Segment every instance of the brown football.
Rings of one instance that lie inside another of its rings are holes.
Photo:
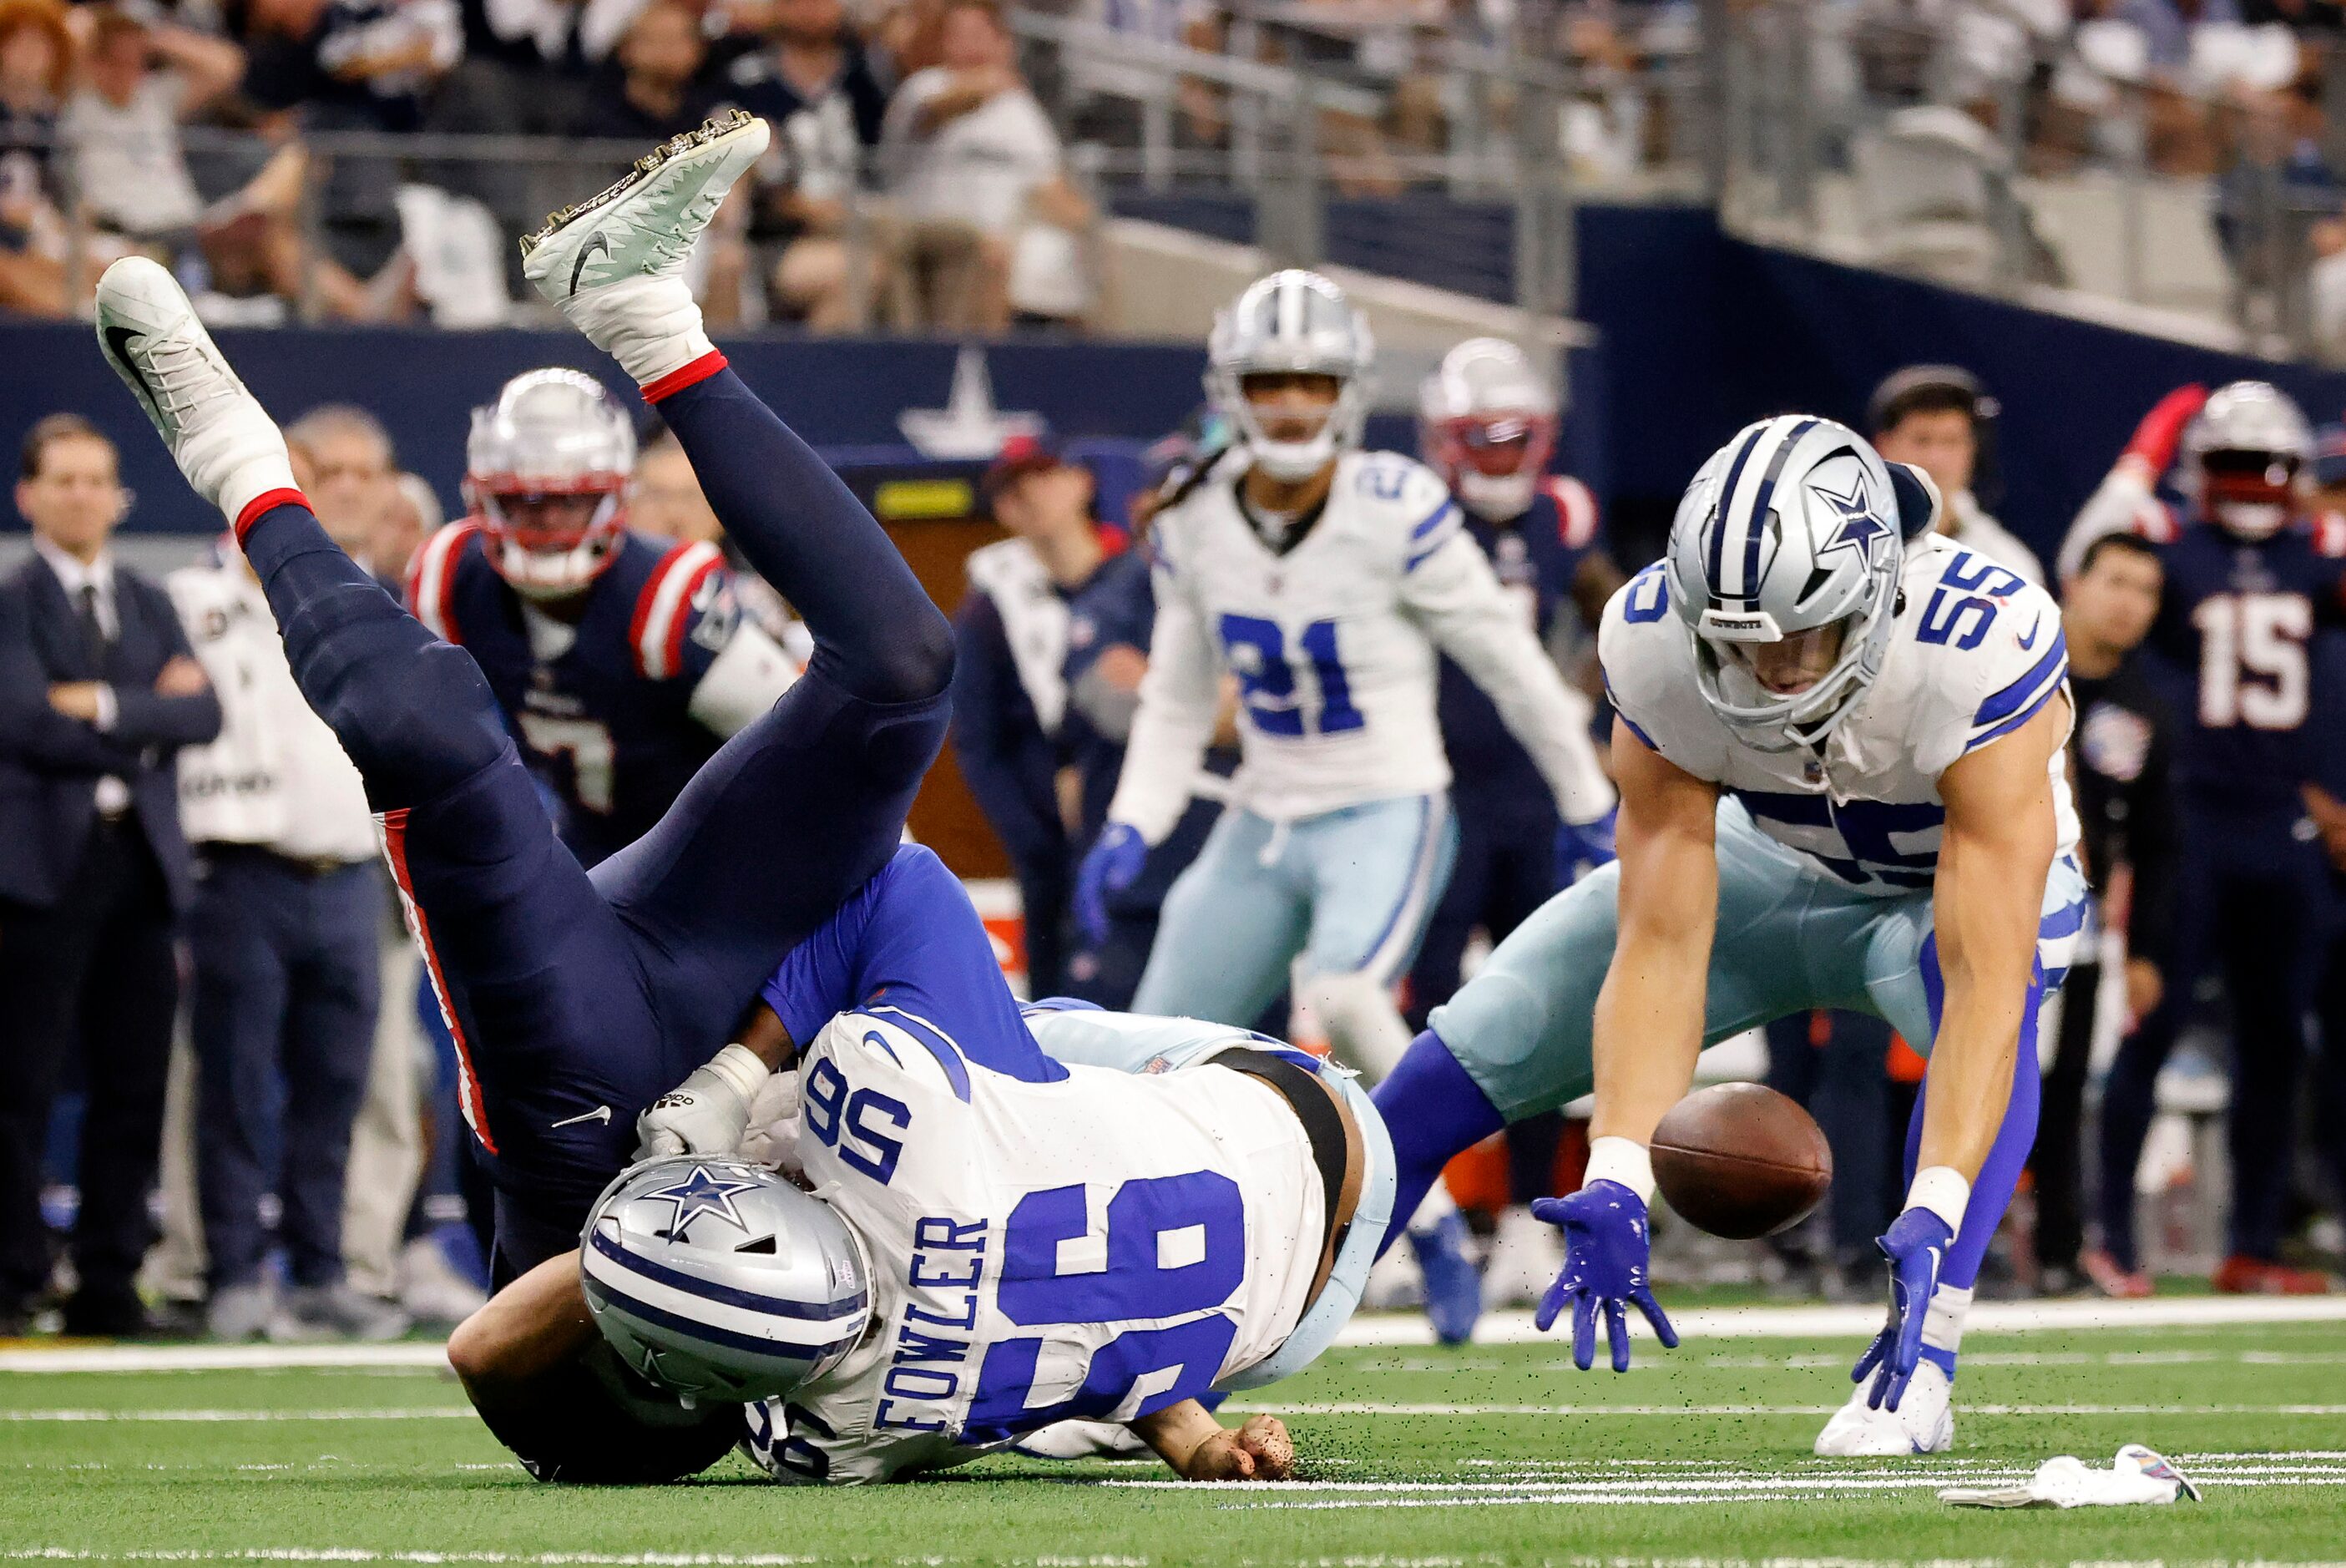
[[[1816,1208],[1830,1186],[1833,1171],[1831,1151],[1818,1125],[1796,1102],[1759,1084],[1735,1083],[1707,1087],[1689,1094],[1663,1116],[1651,1142],[1652,1166],[1659,1192],[1675,1212],[1700,1229],[1724,1238],[1749,1239],[1772,1235],[1797,1223]]]

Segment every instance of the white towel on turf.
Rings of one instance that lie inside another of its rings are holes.
[[[2060,1456],[2045,1462],[2026,1484],[2004,1488],[1946,1488],[1938,1492],[1941,1501],[1964,1507],[2026,1508],[2168,1504],[2180,1500],[2199,1501],[2199,1490],[2162,1456],[2137,1443],[2122,1446],[2109,1469],[2092,1469],[2073,1456]]]

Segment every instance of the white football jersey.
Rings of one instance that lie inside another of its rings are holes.
[[[1546,776],[1568,820],[1586,822],[1602,815],[1613,799],[1586,734],[1589,706],[1564,682],[1507,599],[1441,479],[1413,459],[1388,452],[1343,454],[1321,518],[1284,554],[1272,549],[1240,509],[1237,488],[1248,464],[1240,451],[1224,456],[1209,477],[1151,520],[1158,619],[1126,765],[1110,816],[1158,842],[1178,820],[1213,718],[1220,671],[1228,669],[1239,683],[1242,766],[1233,780],[1234,799],[1261,816],[1286,820],[1445,789],[1451,779],[1436,713],[1437,652],[1449,652],[1483,687]]]
[[[1304,1128],[1286,1099],[1260,1079],[1197,1060],[1197,1052],[1264,1043],[1240,1030],[1188,1020],[1133,1021],[1167,1041],[1139,1073],[1072,1064],[1059,1081],[1026,1083],[970,1062],[929,1022],[883,1007],[834,1017],[801,1059],[799,1156],[806,1177],[861,1239],[871,1274],[872,1329],[837,1368],[789,1397],[748,1408],[750,1453],[783,1481],[875,1482],[964,1461],[1024,1432],[1071,1417],[1125,1421],[1198,1392],[1269,1358],[1298,1326],[1321,1256],[1326,1196]]]
[[[1609,691],[1621,718],[1655,750],[1690,775],[1720,784],[1747,808],[1758,828],[1853,888],[1888,897],[1932,886],[1944,818],[1938,776],[1962,755],[2013,731],[2050,700],[2066,699],[2067,663],[2060,612],[2051,596],[2010,570],[1940,535],[1908,544],[1901,582],[1902,601],[1881,672],[1817,753],[1803,748],[1767,751],[1747,744],[1711,710],[1697,687],[1692,635],[1668,602],[1667,578],[1659,563],[1640,573],[1608,603],[1600,634],[1600,654]],[[2051,760],[2061,852],[2073,849],[2078,834],[2061,750]]]

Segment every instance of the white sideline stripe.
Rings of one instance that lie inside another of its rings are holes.
[[[468,1405],[301,1410],[240,1409],[168,1409],[117,1410],[92,1409],[0,1410],[0,1423],[73,1423],[145,1422],[211,1423],[291,1421],[343,1421],[472,1419],[475,1413]]]
[[[0,1372],[126,1372],[365,1368],[424,1368],[440,1370],[447,1366],[444,1343],[402,1342],[393,1344],[284,1346],[268,1344],[162,1346],[84,1345],[54,1349],[20,1347],[0,1349]]]
[[[0,1372],[144,1372],[310,1368],[443,1368],[446,1362],[444,1344],[412,1341],[383,1345],[11,1346],[0,1349]],[[1976,1304],[1967,1320],[1967,1331],[1977,1334],[2084,1329],[2116,1329],[2303,1322],[2346,1322],[2346,1294],[2306,1298],[2176,1298],[2128,1302],[2079,1300]],[[1797,1307],[1757,1305],[1673,1312],[1672,1321],[1685,1338],[1823,1339],[1872,1333],[1882,1323],[1882,1308],[1868,1306]],[[1356,1315],[1336,1342],[1348,1347],[1431,1346],[1432,1329],[1421,1314]],[[1557,1343],[1556,1336],[1539,1334],[1526,1311],[1486,1313],[1476,1329],[1476,1344]],[[2296,1365],[2300,1358],[2286,1352],[2247,1352],[2244,1360]],[[1446,1360],[1437,1369],[1465,1369]],[[2327,1359],[2306,1354],[2306,1364]],[[1647,1338],[1641,1320],[1635,1331]]]
[[[816,1556],[773,1553],[612,1553],[584,1552],[529,1553],[464,1550],[383,1552],[362,1548],[254,1548],[222,1550],[86,1549],[54,1546],[0,1549],[0,1561],[59,1561],[181,1563],[371,1563],[559,1565],[613,1565],[617,1568],[790,1568],[828,1561]],[[1999,1558],[1702,1557],[1579,1556],[1545,1559],[1554,1568],[2015,1568],[2011,1560]],[[1499,1563],[1504,1559],[1485,1553],[1418,1556],[1383,1554],[1246,1559],[1260,1568],[1291,1563],[1298,1568],[1461,1568],[1469,1563]],[[2341,1561],[2256,1558],[2239,1559],[2069,1560],[2066,1568],[2346,1568]],[[1041,1554],[1023,1561],[1041,1568],[1149,1568],[1148,1556]],[[858,1562],[918,1568],[1001,1560],[936,1555],[857,1558]]]
[[[2164,1298],[2130,1301],[2088,1299],[1976,1303],[1966,1320],[1966,1333],[1985,1333],[2346,1321],[2346,1293],[2332,1296],[2286,1298],[2244,1297]],[[1884,1308],[1880,1305],[1811,1307],[1752,1306],[1670,1310],[1670,1320],[1683,1338],[1831,1338],[1872,1334],[1881,1328]],[[1433,1344],[1432,1328],[1419,1313],[1356,1315],[1336,1341],[1342,1346],[1412,1346]],[[1538,1333],[1527,1310],[1485,1313],[1474,1330],[1475,1344],[1553,1342],[1555,1336]],[[1640,1339],[1651,1337],[1640,1320],[1634,1325]]]
[[[1829,1415],[1842,1407],[1839,1404],[1470,1404],[1360,1400],[1261,1403],[1233,1401],[1227,1408],[1233,1412],[1270,1413],[1285,1416],[1364,1415],[1447,1416],[1576,1416],[1580,1417],[1792,1416]],[[2331,1417],[2346,1415],[2346,1404],[2081,1404],[2066,1403],[1983,1404],[1965,1401],[1957,1407],[1965,1415],[1997,1416],[2132,1415],[2157,1416],[2250,1415]]]

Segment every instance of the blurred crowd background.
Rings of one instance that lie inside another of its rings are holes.
[[[2329,0],[112,0],[0,3],[0,309],[56,316],[74,310],[107,259],[138,248],[178,267],[214,322],[406,321],[478,327],[526,319],[510,242],[585,180],[730,104],[779,127],[773,153],[698,260],[707,306],[722,323],[794,322],[816,331],[1113,329],[1117,271],[1104,253],[1101,221],[1121,212],[1216,228],[1215,194],[1247,197],[1257,228],[1311,226],[1296,191],[1392,199],[1423,190],[1521,202],[1534,186],[1627,195],[1731,182],[1747,222],[1781,224],[1910,269],[2010,287],[2077,288],[2216,317],[2327,352],[2346,347],[2344,14]]]

